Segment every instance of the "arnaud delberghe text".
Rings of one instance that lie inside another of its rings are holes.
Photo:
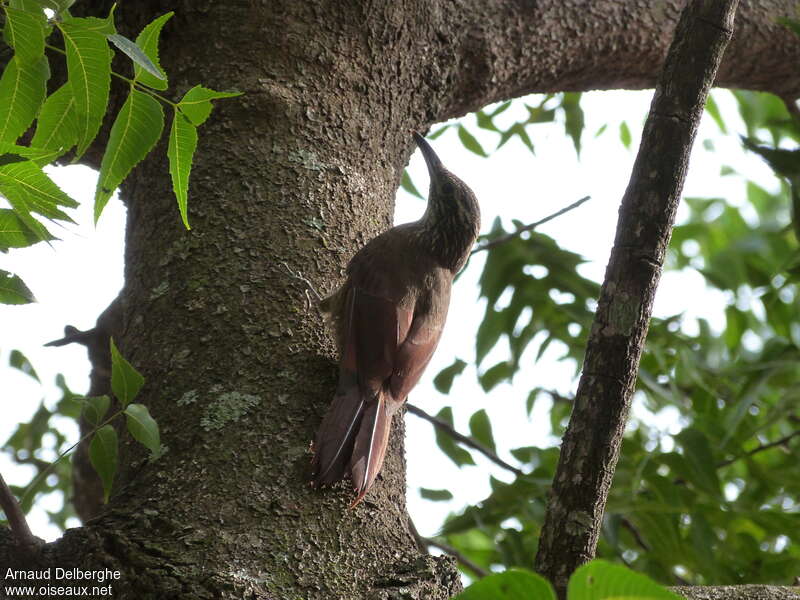
[[[108,580],[119,580],[121,576],[121,572],[109,569],[95,570],[84,570],[77,568],[72,568],[66,569],[57,567],[38,570],[15,570],[8,568],[5,574],[5,580],[28,581],[38,581],[57,580],[91,582],[102,583]]]

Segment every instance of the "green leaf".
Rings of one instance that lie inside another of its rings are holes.
[[[73,222],[59,207],[76,208],[78,203],[64,193],[32,160],[25,160],[6,164],[0,165],[0,190],[21,218],[30,226],[29,221],[25,219],[32,211],[51,220],[61,220]]]
[[[449,490],[441,489],[433,489],[421,487],[419,490],[420,492],[420,496],[425,499],[435,501],[448,501],[453,499],[453,494]]]
[[[118,464],[118,438],[117,433],[113,426],[108,424],[96,431],[89,445],[89,456],[92,466],[98,474],[103,484],[104,496],[104,502],[108,502]]]
[[[28,228],[14,211],[10,209],[0,209],[0,251],[6,251],[11,248],[20,248],[32,245],[40,241],[39,236],[34,233]]]
[[[94,218],[96,224],[103,209],[113,193],[135,165],[147,155],[158,140],[163,129],[164,117],[160,103],[148,94],[131,88],[129,95],[116,118],[111,130],[108,144],[102,160],[95,195]]]
[[[584,113],[580,106],[580,102],[581,94],[577,92],[565,92],[562,104],[565,117],[565,131],[572,139],[576,150],[576,154],[580,155],[581,143],[581,137],[584,126]]]
[[[75,111],[75,101],[72,91],[72,87],[68,84],[64,84],[46,99],[37,120],[36,130],[30,145],[47,149],[57,150],[62,154],[67,152],[78,142],[78,123]]]
[[[27,357],[17,349],[11,351],[9,361],[10,366],[28,375],[37,381],[41,383],[41,381],[33,366]]]
[[[403,174],[401,180],[401,187],[407,192],[425,201],[425,199],[418,190],[414,184],[409,174],[407,169],[404,169]]]
[[[484,157],[488,156],[478,141],[463,125],[458,125],[458,135],[460,140],[465,148],[478,155]]]
[[[723,119],[722,118],[719,108],[712,94],[708,94],[705,109],[715,122],[722,133],[727,134],[727,129]]]
[[[441,371],[434,378],[433,383],[436,390],[443,394],[448,394],[452,386],[455,377],[463,372],[465,367],[467,366],[467,363],[459,358],[457,358],[452,364]]]
[[[484,391],[488,392],[503,381],[508,380],[510,381],[514,373],[514,367],[511,362],[504,360],[494,365],[479,376],[479,382]]]
[[[178,103],[178,107],[194,126],[198,126],[205,122],[210,115],[212,108],[211,100],[225,98],[240,96],[241,92],[220,92],[198,85],[188,91],[184,96],[182,100]]]
[[[464,465],[474,465],[475,463],[470,453],[458,445],[450,435],[439,427],[435,427],[435,435],[437,444],[440,448],[454,463],[460,467]],[[447,423],[452,427],[453,423],[452,409],[449,407],[444,407],[436,416]]]
[[[480,409],[471,416],[469,423],[470,433],[473,438],[484,446],[494,450],[496,449],[492,431],[491,423],[485,409]]]
[[[136,397],[144,382],[144,378],[119,352],[112,338],[110,344],[112,363],[112,373],[111,380],[112,390],[114,394],[123,406],[127,406]]]
[[[102,423],[106,416],[110,403],[110,398],[106,395],[84,398],[82,402],[82,417],[93,427],[97,427]]]
[[[137,64],[134,65],[135,80],[154,89],[161,90],[167,89],[168,85],[167,77],[160,65],[158,47],[160,32],[167,21],[173,16],[174,12],[169,12],[157,18],[145,27],[137,37],[135,41],[158,71],[158,75],[155,76]]]
[[[24,304],[31,303],[36,301],[32,293],[20,278],[0,269],[0,303],[5,304]]]
[[[627,122],[623,121],[620,125],[619,132],[620,140],[625,147],[630,150],[632,142],[632,138],[630,130]]]
[[[188,187],[193,157],[197,144],[197,128],[182,113],[175,111],[169,138],[168,150],[169,168],[174,192],[177,199],[180,213],[185,227],[190,230],[188,219]]]
[[[551,585],[542,577],[530,571],[515,568],[499,573],[490,575],[477,581],[465,589],[462,593],[455,596],[453,600],[556,600],[556,595]]]
[[[166,80],[160,69],[154,64],[137,43],[117,33],[113,33],[106,36],[109,41],[131,59],[135,65],[142,68],[156,78]]]
[[[19,59],[15,56],[7,64],[0,80],[0,142],[14,142],[27,130],[37,113],[46,95],[46,83],[50,76],[48,61],[43,57],[36,61],[21,65]]]
[[[151,416],[146,406],[142,404],[133,403],[127,406],[125,411],[128,430],[135,439],[151,451],[152,455],[157,458],[161,453],[160,436],[158,426],[156,422]]]
[[[32,12],[8,6],[3,6],[6,16],[6,21],[3,33],[4,39],[8,45],[14,48],[16,57],[20,64],[32,63],[39,60],[44,54],[45,28],[46,19],[43,11]]]
[[[110,84],[112,51],[108,47],[106,33],[114,33],[112,24],[111,32],[101,24],[104,20],[89,18],[75,18],[62,22],[59,26],[64,39],[67,58],[68,79],[75,101],[75,112],[78,128],[78,135],[76,160],[80,158],[97,135],[107,108]]]
[[[715,462],[708,439],[701,431],[693,428],[686,428],[675,437],[683,448],[683,456],[689,468],[688,478],[690,482],[698,488],[708,493],[717,499],[722,499],[720,484],[715,466]]]
[[[568,600],[608,600],[625,598],[632,600],[681,600],[680,597],[659,585],[646,576],[635,572],[623,567],[600,560],[594,560],[576,570],[569,580],[567,594]]]

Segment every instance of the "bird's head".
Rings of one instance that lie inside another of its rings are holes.
[[[480,212],[477,200],[471,189],[460,179],[447,170],[428,142],[418,133],[414,132],[413,136],[424,157],[430,177],[430,185],[427,211],[421,221],[425,230],[433,237],[433,242],[439,249],[438,253],[446,256],[445,262],[456,270],[460,269],[480,230]]]
[[[479,224],[480,216],[478,204],[474,194],[470,188],[460,179],[447,170],[428,142],[418,133],[414,132],[413,136],[424,157],[430,177],[429,201],[429,211],[433,211],[435,216],[440,217],[448,213],[463,213],[464,220]]]

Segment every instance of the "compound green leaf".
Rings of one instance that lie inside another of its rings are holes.
[[[175,111],[169,138],[168,150],[169,168],[174,192],[177,199],[181,217],[186,228],[190,229],[188,218],[188,187],[193,157],[197,144],[197,129],[182,112]]]
[[[108,144],[101,163],[100,173],[95,194],[94,217],[96,223],[114,191],[133,168],[137,164],[148,154],[159,138],[163,129],[164,115],[160,103],[148,94],[132,88],[112,127]]]

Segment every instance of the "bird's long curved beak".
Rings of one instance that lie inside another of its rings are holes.
[[[421,151],[425,160],[429,173],[432,177],[438,171],[442,170],[443,166],[439,158],[429,144],[422,135],[416,132],[413,132],[414,140]]]

